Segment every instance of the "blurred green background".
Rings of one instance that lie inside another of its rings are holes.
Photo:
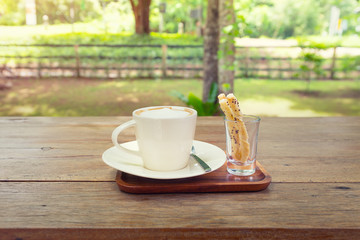
[[[19,59],[8,58],[10,55],[23,56],[68,56],[70,57],[57,65],[74,63],[74,48],[50,48],[15,46],[21,44],[126,44],[149,45],[202,45],[204,41],[202,32],[207,15],[207,0],[150,1],[150,35],[134,35],[134,15],[129,0],[35,0],[36,25],[26,25],[26,10],[29,0],[0,0],[0,68],[0,112],[0,116],[93,116],[130,115],[133,109],[151,105],[186,105],[170,93],[175,90],[186,95],[193,93],[200,97],[202,93],[202,77],[189,77],[182,79],[168,77],[132,78],[98,79],[66,77],[14,77],[7,70],[14,66],[38,64],[29,58]],[[237,47],[254,45],[273,46],[299,46],[304,44],[319,50],[338,46],[337,53],[350,58],[335,66],[337,71],[345,76],[347,80],[326,80],[314,78],[302,80],[282,79],[259,79],[255,76],[237,76],[234,83],[234,93],[238,98],[244,113],[265,116],[315,116],[360,116],[360,82],[359,78],[360,66],[360,3],[354,0],[234,0],[236,23],[240,29],[235,39]],[[115,58],[112,60],[100,59],[92,60],[82,59],[82,64],[90,66],[113,64],[119,56],[133,56],[158,57],[148,60],[153,64],[161,62],[161,50],[144,50],[140,48],[117,48],[105,49],[97,47],[80,47],[80,54]],[[183,59],[178,64],[202,64],[203,48],[182,48],[169,50],[172,57],[190,56],[197,59],[192,62]],[[340,11],[340,17],[337,21],[337,33],[329,35],[329,26],[333,7]],[[266,57],[261,53],[253,52],[253,56]],[[273,55],[283,54],[279,47]],[[136,61],[129,58],[126,62]],[[165,12],[160,11],[165,5]],[[344,47],[351,47],[346,52]]]

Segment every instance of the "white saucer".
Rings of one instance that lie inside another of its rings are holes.
[[[169,171],[163,172],[150,170],[143,167],[141,157],[133,155],[115,147],[111,147],[104,152],[102,156],[103,161],[109,166],[121,171],[137,176],[155,179],[176,179],[187,178],[202,175],[206,173],[201,166],[191,157],[188,166],[182,169],[174,171]],[[219,168],[224,164],[226,160],[226,156],[224,151],[218,147],[214,145],[208,143],[194,140],[193,144],[196,150],[196,155],[198,156],[209,165],[212,170],[213,171]],[[127,148],[137,150],[138,148],[136,141],[132,141],[121,144],[123,146]]]

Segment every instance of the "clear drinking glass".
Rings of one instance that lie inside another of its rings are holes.
[[[258,136],[260,122],[261,118],[257,116],[247,115],[243,115],[242,121],[232,121],[225,118],[226,138],[226,144],[227,166],[227,171],[232,174],[240,176],[248,176],[253,174],[256,170],[256,159]],[[246,131],[243,130],[245,126]],[[248,145],[246,142],[247,139]]]

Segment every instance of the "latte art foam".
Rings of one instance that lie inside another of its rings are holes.
[[[193,114],[192,110],[178,108],[170,107],[158,107],[156,108],[152,108],[138,111],[136,114],[142,117],[151,118],[161,119],[174,118],[181,118],[189,116]]]

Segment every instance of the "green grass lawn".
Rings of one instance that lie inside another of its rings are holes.
[[[202,84],[200,80],[123,80],[116,81],[77,79],[24,79],[14,81],[12,89],[0,91],[0,116],[106,116],[131,115],[132,110],[145,106],[158,105],[185,105],[181,101],[171,95],[171,91],[175,89],[187,95],[190,91],[201,97]],[[262,116],[302,116],[306,117],[313,116],[360,116],[360,82],[344,81],[317,81],[311,83],[310,92],[305,92],[306,86],[305,82],[300,81],[270,80],[243,80],[237,79],[235,83],[235,94],[240,101],[242,111],[247,114],[256,114]]]

